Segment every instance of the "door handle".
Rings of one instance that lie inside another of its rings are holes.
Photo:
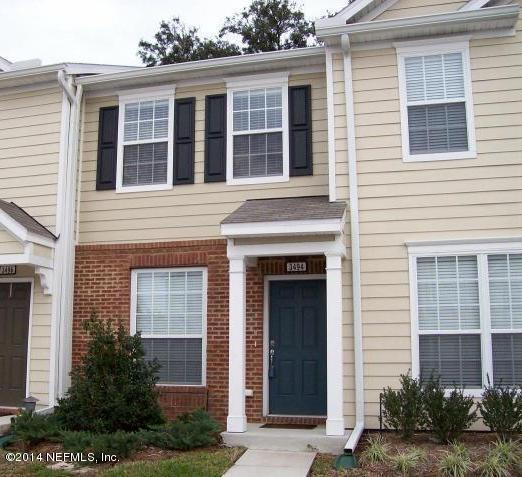
[[[270,378],[274,378],[275,376],[275,366],[274,362],[275,358],[275,340],[270,340],[269,349],[269,364],[268,377]]]

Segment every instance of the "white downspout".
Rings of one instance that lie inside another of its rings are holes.
[[[361,293],[360,248],[359,225],[358,182],[357,171],[355,119],[353,89],[352,65],[349,38],[345,33],[341,39],[344,64],[346,115],[348,150],[349,188],[349,198],[351,241],[353,312],[354,357],[355,395],[355,426],[345,446],[345,452],[353,453],[365,426],[364,391],[363,337],[362,329]]]
[[[62,69],[58,74],[58,82],[67,97],[70,106],[65,161],[60,165],[64,168],[61,172],[60,195],[58,199],[60,206],[61,223],[59,241],[59,252],[56,267],[59,298],[57,305],[54,355],[55,353],[53,403],[64,394],[68,386],[72,347],[71,342],[74,265],[74,236],[76,187],[80,109],[82,102],[83,89],[81,84],[74,89],[72,78],[66,80],[65,74]]]

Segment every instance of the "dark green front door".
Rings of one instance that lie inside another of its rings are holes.
[[[269,413],[288,415],[326,415],[326,289],[324,280],[282,280],[270,282],[269,309]]]

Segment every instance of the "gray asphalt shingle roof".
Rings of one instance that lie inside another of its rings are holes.
[[[13,202],[8,202],[0,199],[0,210],[2,210],[14,220],[24,227],[28,232],[33,233],[56,241],[56,236],[25,211]]]
[[[313,197],[299,197],[287,198],[247,200],[237,209],[223,220],[221,224],[233,224],[257,222],[267,222],[322,219],[342,219],[345,212],[346,206],[346,202],[329,202],[328,196],[315,196]]]

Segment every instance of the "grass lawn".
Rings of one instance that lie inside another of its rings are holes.
[[[86,473],[78,474],[50,469],[41,464],[8,463],[5,459],[5,451],[0,450],[0,477],[70,477],[74,475],[81,475],[87,477],[220,477],[239,457],[244,449],[232,448],[212,448],[177,453],[174,457],[162,460],[150,460],[128,461],[109,468],[105,466],[94,467]],[[142,453],[140,457],[147,458]]]

